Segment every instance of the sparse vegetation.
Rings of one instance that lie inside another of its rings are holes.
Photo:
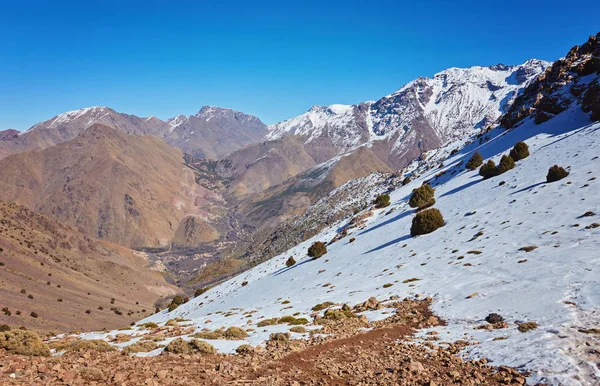
[[[485,318],[486,322],[490,323],[491,324],[499,323],[504,321],[504,318],[500,315],[496,313],[491,313]]]
[[[443,216],[439,210],[435,208],[431,208],[426,210],[421,211],[416,214],[412,221],[411,231],[411,236],[421,235],[430,233],[443,226],[445,223]]]
[[[287,333],[272,333],[269,338],[272,341],[289,341],[291,334],[286,332]]]
[[[309,247],[307,252],[309,257],[312,257],[313,259],[317,259],[327,253],[327,249],[325,244],[322,242],[319,241],[315,242]]]
[[[0,332],[0,349],[4,349],[8,352],[14,354],[32,356],[43,356],[50,357],[49,346],[42,342],[38,334],[32,331],[18,329],[4,332]]]
[[[570,174],[565,169],[557,165],[555,165],[550,168],[546,177],[547,184],[548,183],[555,182],[560,180],[568,176]]]
[[[529,156],[530,154],[528,149],[528,145],[524,142],[520,141],[515,144],[513,148],[510,152],[509,154],[512,159],[516,162]]]
[[[290,332],[299,333],[306,333],[306,328],[301,326],[295,326],[291,328],[290,327]]]
[[[480,153],[476,151],[472,156],[467,162],[466,164],[466,168],[470,170],[475,170],[483,164],[483,158]]]
[[[243,338],[249,337],[248,336],[247,332],[242,329],[242,328],[234,326],[228,328],[228,329],[224,331],[223,335],[225,339],[234,340],[245,339]]]
[[[94,351],[103,352],[115,351],[117,349],[111,345],[107,342],[103,340],[99,339],[93,339],[91,340],[83,340],[79,341],[75,344],[67,348],[67,351],[74,351],[76,352],[92,350]]]
[[[435,197],[434,199],[435,190],[430,185],[424,184],[421,187],[414,189],[412,195],[409,200],[409,206],[413,208],[423,209],[431,206],[435,204]]]
[[[530,252],[538,248],[537,246],[527,246],[519,248],[519,252],[520,251]]]
[[[123,351],[124,352],[128,354],[140,352],[149,352],[154,350],[158,348],[158,344],[153,341],[147,340],[148,341],[143,341],[137,342],[124,348]]]
[[[145,329],[150,330],[155,329],[159,327],[156,323],[152,322],[145,322],[147,323],[140,324],[139,327]]]
[[[390,205],[390,198],[389,194],[379,194],[375,199],[373,203],[374,204],[376,208],[384,208]]]
[[[519,324],[518,325],[518,330],[521,332],[526,332],[537,329],[539,326],[537,322],[527,322]]]
[[[336,303],[330,302],[323,302],[325,303],[320,303],[316,305],[312,308],[312,311],[320,311],[324,309],[328,308],[334,305]]]

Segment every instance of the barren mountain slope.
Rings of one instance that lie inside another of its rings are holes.
[[[147,267],[149,263],[142,254],[87,236],[72,226],[67,226],[19,205],[0,202],[0,308],[6,308],[0,315],[0,322],[15,326],[24,326],[45,331],[64,332],[74,330],[96,330],[104,328],[124,328],[131,322],[154,312],[154,302],[160,297],[174,293],[176,289],[167,283],[158,272],[153,272]]]
[[[161,246],[169,243],[182,219],[187,215],[193,215],[199,212],[195,200],[202,192],[194,180],[194,173],[184,165],[183,153],[152,136],[137,136],[124,134],[116,129],[101,125],[94,125],[73,140],[41,151],[31,151],[12,155],[0,161],[0,199],[24,205],[64,223],[78,226],[89,235],[131,247]]]

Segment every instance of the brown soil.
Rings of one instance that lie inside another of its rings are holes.
[[[412,334],[415,328],[428,327],[444,323],[429,312],[428,301],[397,301],[397,314],[385,321],[366,323],[363,318],[349,318],[338,321],[327,321],[324,328],[333,335],[325,337],[314,335],[309,340],[273,341],[267,343],[266,348],[258,348],[241,355],[205,354],[184,355],[166,354],[145,358],[131,356],[118,352],[69,352],[58,358],[47,358],[10,355],[0,350],[0,383],[8,385],[194,385],[253,384],[262,385],[448,385],[486,385],[525,384],[524,377],[511,368],[488,366],[485,359],[477,361],[465,360],[456,355],[468,342],[435,345],[429,340],[437,340],[435,333],[429,334],[427,339],[415,342]],[[365,332],[358,329],[364,327],[372,329]]]

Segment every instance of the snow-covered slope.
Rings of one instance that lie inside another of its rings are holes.
[[[517,66],[498,65],[487,67],[453,68],[440,72],[432,78],[419,78],[409,83],[396,92],[377,101],[351,105],[314,106],[304,114],[269,127],[268,139],[276,139],[288,134],[304,136],[308,145],[314,143],[321,147],[324,141],[340,154],[363,144],[384,141],[388,143],[382,159],[389,158],[389,163],[401,168],[406,161],[404,156],[410,153],[415,142],[414,138],[425,137],[430,146],[426,151],[452,140],[465,137],[493,122],[505,111],[521,89],[548,67],[550,63],[533,59]]]
[[[587,115],[575,106],[539,126],[529,120],[515,131],[496,129],[489,134],[496,137],[476,149],[485,157],[496,160],[519,140],[525,140],[530,148],[531,156],[520,161],[514,169],[494,178],[483,181],[476,171],[466,171],[460,163],[466,161],[479,144],[473,143],[445,161],[444,174],[437,167],[390,194],[394,212],[387,213],[390,208],[375,211],[364,227],[351,230],[348,236],[329,246],[327,255],[313,261],[306,257],[307,247],[316,240],[329,241],[348,220],[334,224],[325,231],[281,255],[214,288],[169,313],[165,310],[140,322],[163,322],[176,317],[188,318],[199,329],[225,327],[234,325],[255,328],[246,342],[257,345],[266,340],[271,332],[289,329],[284,325],[256,328],[261,319],[292,314],[309,317],[312,306],[325,301],[359,303],[372,296],[383,299],[393,296],[433,296],[433,310],[449,324],[437,329],[446,340],[463,339],[480,342],[468,348],[467,355],[489,358],[496,365],[504,364],[531,371],[530,380],[569,385],[589,385],[600,381],[600,374],[588,345],[599,345],[597,336],[581,333],[580,329],[597,328],[600,323],[600,255],[600,228],[588,227],[600,221],[598,186],[600,123],[591,124]],[[406,203],[412,189],[430,180],[436,188],[436,207],[444,214],[446,225],[431,234],[412,238],[409,231],[414,212]],[[474,330],[490,312],[500,313],[510,324],[509,328],[490,331]],[[555,164],[568,167],[571,173],[566,179],[550,184],[544,183],[548,168]],[[220,351],[231,352],[244,341],[211,341]],[[526,333],[517,331],[516,322],[536,321],[540,328]],[[288,269],[284,262],[292,255],[299,263]],[[532,252],[520,251],[524,246],[537,246]],[[369,313],[370,318],[386,317],[381,313]],[[249,320],[243,312],[256,311]],[[103,337],[107,334],[90,334],[85,337]],[[411,278],[420,279],[409,283],[402,282]],[[386,282],[394,285],[384,289]],[[589,211],[597,213],[583,217]]]

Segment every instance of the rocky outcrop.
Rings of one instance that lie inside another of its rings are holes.
[[[590,114],[590,118],[595,121],[600,120],[600,96],[599,92],[600,58],[600,33],[590,37],[587,42],[580,46],[574,46],[565,57],[556,61],[532,82],[516,100],[509,110],[501,119],[501,123],[505,128],[510,129],[516,126],[526,118],[532,117],[537,124],[543,123],[573,105],[579,105],[583,111]]]

